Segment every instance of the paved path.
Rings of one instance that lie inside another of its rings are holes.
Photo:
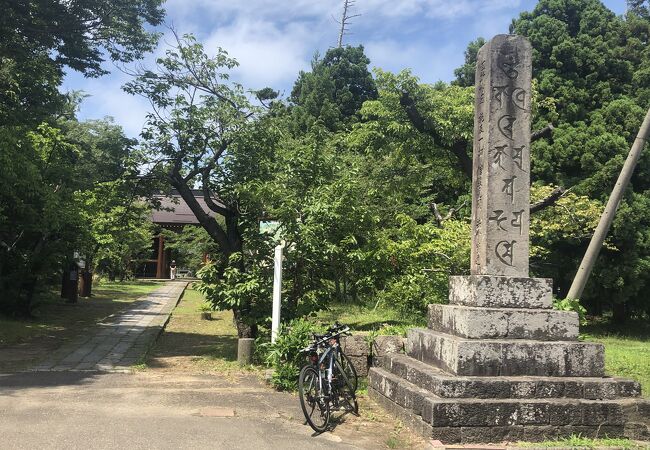
[[[187,285],[183,280],[166,283],[160,288],[134,302],[128,310],[123,313],[113,316],[98,325],[95,330],[66,344],[45,360],[31,369],[37,371],[76,371],[83,370],[126,371],[131,366],[140,362],[166,324],[171,313]]]
[[[290,450],[350,450],[357,449],[372,450],[386,448],[385,443],[394,429],[380,426],[376,421],[348,416],[342,418],[334,431],[315,436],[310,427],[303,424],[304,419],[297,396],[284,392],[277,392],[264,385],[255,375],[245,374],[230,380],[218,375],[163,373],[148,370],[134,373],[64,372],[37,372],[0,375],[0,449],[76,449],[85,450],[124,449],[167,449]]]

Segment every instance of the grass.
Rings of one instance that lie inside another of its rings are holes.
[[[606,371],[609,375],[633,379],[641,383],[644,397],[650,397],[650,332],[650,322],[646,321],[631,322],[619,327],[613,326],[605,319],[592,319],[588,325],[581,328],[582,335],[586,341],[599,342],[605,344]],[[416,326],[425,326],[424,316],[417,318],[405,316],[393,309],[384,306],[376,309],[371,306],[339,303],[332,305],[327,309],[318,313],[317,320],[327,324],[331,323],[336,320],[351,327],[355,332],[366,332],[386,334],[399,334],[404,335],[407,329]]]
[[[636,442],[625,439],[612,438],[594,439],[585,438],[578,435],[572,435],[570,437],[553,441],[535,442],[519,442],[515,444],[518,447],[538,447],[553,448],[588,448],[611,447],[626,449],[635,449],[648,448]]]
[[[212,320],[201,320],[200,315],[204,309],[205,301],[204,297],[190,286],[185,292],[163,333],[150,353],[146,362],[147,366],[151,368],[181,370],[204,372],[219,372],[227,376],[240,372],[241,368],[237,362],[237,335],[231,311],[212,311]],[[254,370],[251,366],[248,370]]]
[[[605,320],[593,319],[591,323],[581,329],[586,340],[605,344],[606,372],[611,375],[633,379],[641,383],[643,397],[650,397],[650,324],[646,321],[633,321],[622,326],[613,326]]]
[[[0,317],[0,372],[10,372],[27,368],[42,359],[68,341],[82,334],[88,329],[104,319],[125,309],[135,300],[161,286],[160,283],[149,281],[132,281],[128,282],[111,282],[97,283],[93,288],[93,296],[89,298],[80,298],[76,304],[65,303],[54,290],[39,298],[40,302],[31,319],[19,319]]]
[[[406,316],[393,309],[382,306],[376,308],[364,305],[343,303],[337,303],[329,306],[327,310],[319,311],[316,318],[324,324],[330,324],[336,321],[349,326],[354,332],[380,332],[383,334],[399,334],[404,335],[408,328],[423,326],[426,321],[424,317],[412,317]]]
[[[57,292],[48,292],[42,297],[34,313],[34,317],[29,319],[20,319],[8,318],[0,316],[0,347],[26,343],[42,337],[66,337],[70,335],[75,335],[80,331],[96,323],[102,319],[123,309],[130,303],[142,296],[161,286],[160,283],[148,281],[130,281],[128,282],[105,282],[96,284],[93,288],[93,296],[89,298],[79,298],[78,303],[74,304],[65,303],[59,296]]]

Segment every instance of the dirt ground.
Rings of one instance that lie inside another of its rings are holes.
[[[281,397],[286,410],[278,412],[286,419],[297,423],[309,430],[309,425],[302,425],[305,421],[299,406],[299,399],[295,394],[277,392],[265,382],[265,371],[257,365],[241,369],[236,361],[237,337],[230,312],[212,312],[213,320],[201,320],[199,311],[204,299],[195,291],[188,289],[178,305],[164,331],[151,351],[145,365],[140,368],[145,373],[154,376],[170,376],[174,377],[182,375],[214,376],[229,383],[231,387],[253,385],[277,399]],[[350,443],[361,448],[376,449],[386,448],[419,449],[426,447],[424,439],[414,434],[386,413],[361,392],[359,398],[359,417],[349,414],[335,416],[334,429],[328,434],[334,439]]]

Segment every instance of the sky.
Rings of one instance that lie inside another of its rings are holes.
[[[233,71],[232,78],[249,90],[270,87],[288,96],[300,70],[309,70],[311,61],[317,52],[321,55],[337,44],[339,26],[335,19],[341,18],[343,0],[167,0],[164,7],[167,13],[165,22],[181,34],[192,33],[204,44],[210,54],[219,46],[239,61],[240,66]],[[358,15],[349,26],[350,34],[344,37],[344,44],[364,46],[372,66],[395,72],[408,68],[423,82],[452,81],[454,69],[463,64],[466,45],[480,36],[488,39],[494,35],[508,32],[509,23],[520,13],[534,9],[537,0],[356,0],[352,13]],[[108,61],[104,67],[112,73],[97,79],[88,79],[71,70],[64,79],[63,90],[83,90],[88,96],[81,105],[78,116],[79,120],[98,119],[109,116],[122,126],[129,137],[139,137],[149,106],[147,100],[124,93],[120,87],[130,78]],[[162,55],[171,42],[167,27],[160,27],[159,31],[165,34],[155,52],[139,63],[151,68],[156,57]],[[625,0],[603,0],[615,14],[625,13]]]

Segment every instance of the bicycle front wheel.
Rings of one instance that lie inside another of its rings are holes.
[[[316,432],[322,432],[326,430],[330,419],[330,409],[329,402],[325,397],[320,387],[319,374],[312,366],[304,366],[300,373],[298,387],[301,407],[308,423]]]

